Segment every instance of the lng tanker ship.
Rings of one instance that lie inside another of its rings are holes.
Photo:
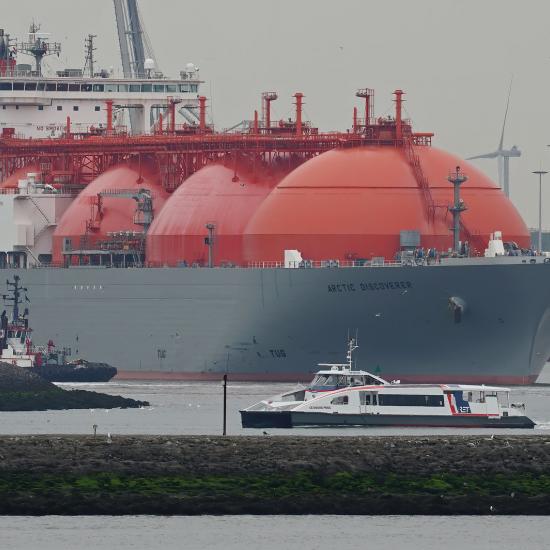
[[[550,265],[538,258],[505,257],[501,258],[451,260],[434,265],[303,268],[150,268],[122,269],[90,268],[6,270],[1,273],[9,278],[18,273],[29,292],[35,340],[58,338],[80,355],[117,365],[121,377],[152,379],[218,379],[225,372],[234,380],[307,380],[320,361],[338,360],[348,332],[358,333],[363,345],[357,364],[388,379],[414,382],[528,384],[536,379],[550,353]]]
[[[18,46],[0,30],[0,274],[10,281],[18,274],[32,304],[32,325],[36,341],[60,341],[75,354],[118,366],[119,377],[218,379],[222,373],[248,380],[308,380],[320,361],[337,360],[349,332],[358,332],[362,347],[357,366],[389,379],[419,382],[528,384],[535,380],[550,354],[550,264],[531,250],[528,228],[502,190],[472,165],[430,145],[433,134],[413,131],[411,121],[402,117],[403,91],[394,91],[395,111],[393,116],[375,117],[372,89],[357,90],[363,106],[354,109],[352,127],[344,132],[322,133],[302,117],[303,93],[295,93],[295,118],[277,120],[272,109],[277,92],[262,93],[261,113],[229,132],[218,132],[207,121],[207,99],[199,94],[198,68],[189,63],[178,79],[165,78],[151,59],[134,59],[123,76],[93,68],[93,38],[87,38],[87,71],[63,69],[54,76],[42,74],[40,59],[60,47],[32,26],[28,41]],[[36,67],[17,63],[16,54],[27,52],[36,57]],[[122,41],[140,34],[125,30],[122,16],[119,34]],[[135,0],[126,7],[134,14]]]

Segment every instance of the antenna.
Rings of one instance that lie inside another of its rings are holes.
[[[214,235],[215,228],[215,224],[211,223],[207,223],[205,227],[208,231],[208,235],[205,239],[205,243],[208,247],[208,267],[212,269],[214,262],[214,252],[213,250],[215,238]]]
[[[19,284],[20,278],[17,274],[16,276],[15,274],[13,282],[6,280],[6,284],[8,288],[9,295],[2,295],[3,299],[8,302],[13,302],[12,309],[12,321],[14,324],[18,322],[20,317],[19,314],[19,306],[23,301],[21,294],[23,292],[27,293],[27,288],[26,288]],[[25,299],[29,301],[28,299],[25,294]]]
[[[22,42],[17,45],[17,50],[24,54],[33,56],[35,58],[36,68],[36,72],[38,76],[42,76],[42,60],[45,56],[55,54],[59,57],[61,51],[61,47],[60,43],[54,42],[47,42],[47,33],[39,33],[40,29],[40,25],[38,25],[33,22],[29,29],[28,42]]]
[[[453,214],[453,246],[454,252],[459,253],[460,227],[460,219],[462,212],[466,210],[467,208],[464,202],[460,197],[460,186],[469,178],[461,171],[460,166],[456,166],[455,171],[450,173],[447,179],[454,187],[454,204],[447,209]]]
[[[355,350],[358,349],[357,340],[357,328],[356,331],[356,338],[350,338],[349,335],[349,328],[348,330],[348,344],[347,359],[349,370],[353,370],[353,362],[352,355]]]
[[[98,35],[89,34],[85,41],[85,52],[86,54],[84,67],[83,72],[85,75],[87,68],[89,72],[90,78],[94,78],[94,52],[97,48],[94,47],[94,40]]]

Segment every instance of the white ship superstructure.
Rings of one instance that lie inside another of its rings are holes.
[[[199,125],[199,88],[200,84],[198,68],[189,62],[176,80],[168,78],[155,68],[155,62],[151,59],[145,60],[145,70],[137,77],[117,77],[112,69],[95,71],[87,58],[88,75],[83,69],[64,68],[53,75],[45,74],[41,64],[41,57],[54,47],[47,39],[47,35],[39,32],[33,24],[27,41],[17,45],[0,29],[0,126],[3,135],[15,135],[19,137],[58,137],[66,134],[81,135],[103,133],[116,129],[135,134],[144,134],[161,131],[162,120],[182,131]],[[36,59],[36,66],[18,62],[16,46]],[[59,51],[60,45],[55,43],[55,50]],[[92,45],[89,58],[93,55]]]
[[[25,178],[19,179],[17,189],[0,189],[0,268],[8,266],[28,267],[37,266],[51,261],[52,241],[53,233],[59,220],[76,196],[72,190],[57,189],[50,185],[41,183],[39,173],[27,173]]]

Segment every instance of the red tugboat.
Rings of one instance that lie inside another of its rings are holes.
[[[32,342],[32,330],[29,326],[28,316],[30,311],[26,307],[20,315],[20,306],[24,300],[29,301],[25,294],[27,289],[20,285],[20,277],[15,274],[13,282],[7,281],[8,293],[1,296],[4,300],[10,304],[12,311],[11,322],[5,310],[0,315],[0,361],[28,369],[46,379],[52,382],[105,382],[111,380],[117,373],[117,369],[105,363],[90,362],[80,359],[72,361],[66,361],[71,353],[70,347],[57,348],[52,340],[48,341],[47,346],[34,346]]]

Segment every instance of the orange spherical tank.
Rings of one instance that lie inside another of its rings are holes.
[[[208,235],[207,224],[214,224],[213,265],[234,264],[243,265],[242,242],[243,232],[250,218],[284,174],[278,175],[256,170],[254,173],[239,165],[236,179],[234,166],[214,164],[203,168],[191,176],[174,192],[148,232],[146,249],[147,263],[151,265],[167,265],[172,266],[184,263],[204,265],[208,262],[209,247],[205,240]]]
[[[119,190],[123,189],[138,190],[144,188],[150,190],[153,198],[153,206],[154,216],[158,215],[168,198],[168,194],[161,186],[159,173],[151,166],[146,163],[138,164],[128,164],[124,163],[110,168],[90,183],[78,196],[66,211],[59,222],[53,236],[53,263],[63,263],[63,246],[66,238],[71,239],[71,249],[80,249],[82,237],[86,236],[85,247],[89,249],[97,245],[98,241],[104,240],[109,232],[128,231],[141,232],[144,227],[134,224],[137,202],[131,198],[118,198],[105,196],[101,197],[101,208],[98,209],[98,194],[108,190]]]
[[[17,189],[19,180],[26,179],[29,173],[40,173],[40,168],[36,165],[28,165],[18,169],[7,178],[4,181],[0,182],[0,189]]]
[[[451,154],[429,147],[416,147],[423,171],[430,183],[436,207],[431,215],[422,198],[422,194],[410,163],[402,149],[387,146],[332,150],[308,161],[287,176],[262,204],[247,226],[244,238],[244,253],[246,261],[283,261],[284,249],[298,249],[304,258],[313,260],[332,259],[346,260],[379,256],[391,259],[400,248],[400,231],[415,230],[421,234],[421,246],[445,250],[452,246],[452,216],[446,209],[452,203],[453,187],[447,180],[449,173],[459,164],[470,178],[461,188],[461,195],[469,208],[463,215],[464,230],[461,239],[475,240],[474,247],[486,246],[491,231],[502,230],[505,240],[514,240],[523,246],[529,246],[529,233],[524,223],[514,207],[497,186],[477,169]]]

